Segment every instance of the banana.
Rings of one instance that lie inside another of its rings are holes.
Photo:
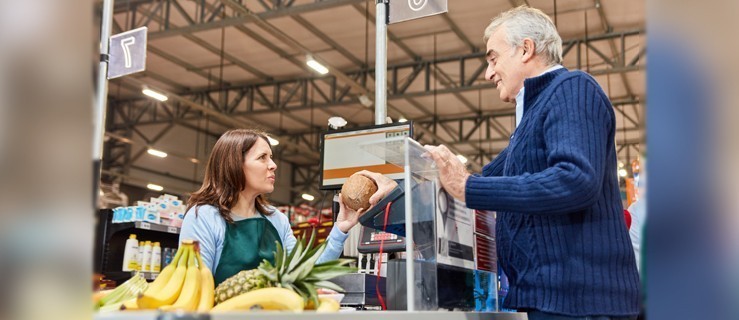
[[[316,310],[316,312],[336,312],[340,309],[340,305],[336,300],[329,298],[319,298],[319,302],[320,302],[319,306]]]
[[[208,312],[213,308],[214,304],[214,294],[215,288],[213,275],[211,271],[207,266],[203,264],[202,259],[198,251],[196,254],[200,268],[201,278],[202,280],[201,293],[197,310],[199,312]]]
[[[166,286],[154,295],[145,293],[139,296],[137,302],[140,309],[155,309],[167,305],[171,305],[176,301],[180,294],[185,280],[187,268],[187,260],[192,251],[192,244],[188,245],[186,244],[179,250],[184,250],[175,270]]]
[[[293,291],[285,288],[261,288],[234,297],[216,305],[210,312],[222,312],[238,310],[281,310],[286,311],[301,312],[304,307],[304,301],[302,297]]]
[[[160,308],[164,311],[173,310],[182,310],[190,312],[197,310],[199,300],[201,287],[202,283],[200,270],[197,265],[196,260],[196,251],[190,251],[187,264],[187,269],[184,283],[178,298],[173,305]]]
[[[121,306],[121,310],[135,310],[139,309],[138,306],[137,302],[137,298],[132,298],[123,302]]]
[[[165,287],[171,278],[175,271],[181,256],[184,251],[184,246],[182,246],[176,253],[170,264],[165,267],[160,273],[154,281],[150,284],[148,289],[144,294],[151,296],[156,296],[157,293]]]

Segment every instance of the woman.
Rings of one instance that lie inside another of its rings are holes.
[[[213,270],[216,285],[241,271],[256,268],[264,258],[274,263],[275,242],[279,241],[289,252],[296,243],[287,216],[268,204],[265,195],[274,191],[276,163],[272,160],[272,151],[266,134],[257,130],[238,129],[225,132],[215,144],[207,164],[203,184],[199,190],[192,194],[188,201],[188,209],[183,222],[180,239],[193,239],[199,241],[201,254],[204,264]],[[346,207],[339,196],[340,210],[336,222],[327,239],[327,246],[317,263],[338,258],[342,251],[344,242],[348,236],[347,232],[356,224],[362,209],[356,212]]]

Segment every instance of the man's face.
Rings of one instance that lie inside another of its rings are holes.
[[[499,92],[500,99],[506,102],[515,102],[515,98],[522,87],[525,79],[523,65],[523,51],[520,46],[514,47],[509,46],[506,42],[507,31],[505,27],[501,27],[493,34],[487,42],[487,53],[486,57],[488,64],[485,76],[486,80],[493,82]]]

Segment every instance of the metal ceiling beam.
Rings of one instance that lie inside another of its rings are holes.
[[[451,18],[448,13],[440,15],[443,20],[447,23],[460,40],[466,44],[470,50],[470,52],[477,52],[481,48],[473,44],[470,40],[462,31],[458,26]]]
[[[212,22],[196,24],[191,26],[170,28],[163,31],[151,32],[148,36],[149,39],[158,39],[189,34],[231,26],[248,24],[256,21],[254,17],[247,15],[232,17],[217,20]],[[342,6],[356,4],[365,2],[365,0],[324,0],[302,5],[293,5],[286,8],[282,8],[256,13],[257,17],[263,20],[267,20],[294,15],[311,12],[330,9]]]
[[[239,119],[216,110],[202,105],[191,100],[172,93],[157,89],[166,95],[171,99],[179,103],[198,111],[234,128],[265,127],[265,123],[257,123],[249,120]],[[280,136],[276,135],[274,137],[280,141],[280,143],[286,147],[292,148],[297,150],[312,158],[316,159],[320,157],[315,149],[311,149],[299,144],[293,144]],[[124,78],[125,80],[141,86],[146,84],[136,79]]]
[[[242,61],[236,57],[223,51],[219,48],[198,37],[191,34],[182,34],[182,36],[217,56],[221,57],[238,66],[244,70],[264,80],[271,80],[272,77],[250,65]],[[154,21],[160,24],[160,25],[164,23],[164,19],[156,15],[151,15]],[[143,8],[138,8],[139,12],[146,14],[150,14],[152,13]],[[169,26],[177,27],[177,26],[168,21]]]

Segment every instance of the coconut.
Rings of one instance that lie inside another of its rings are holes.
[[[343,186],[341,191],[343,203],[349,208],[356,211],[362,208],[366,210],[370,207],[369,201],[370,197],[376,192],[378,188],[374,181],[361,174],[355,173],[347,179]]]

